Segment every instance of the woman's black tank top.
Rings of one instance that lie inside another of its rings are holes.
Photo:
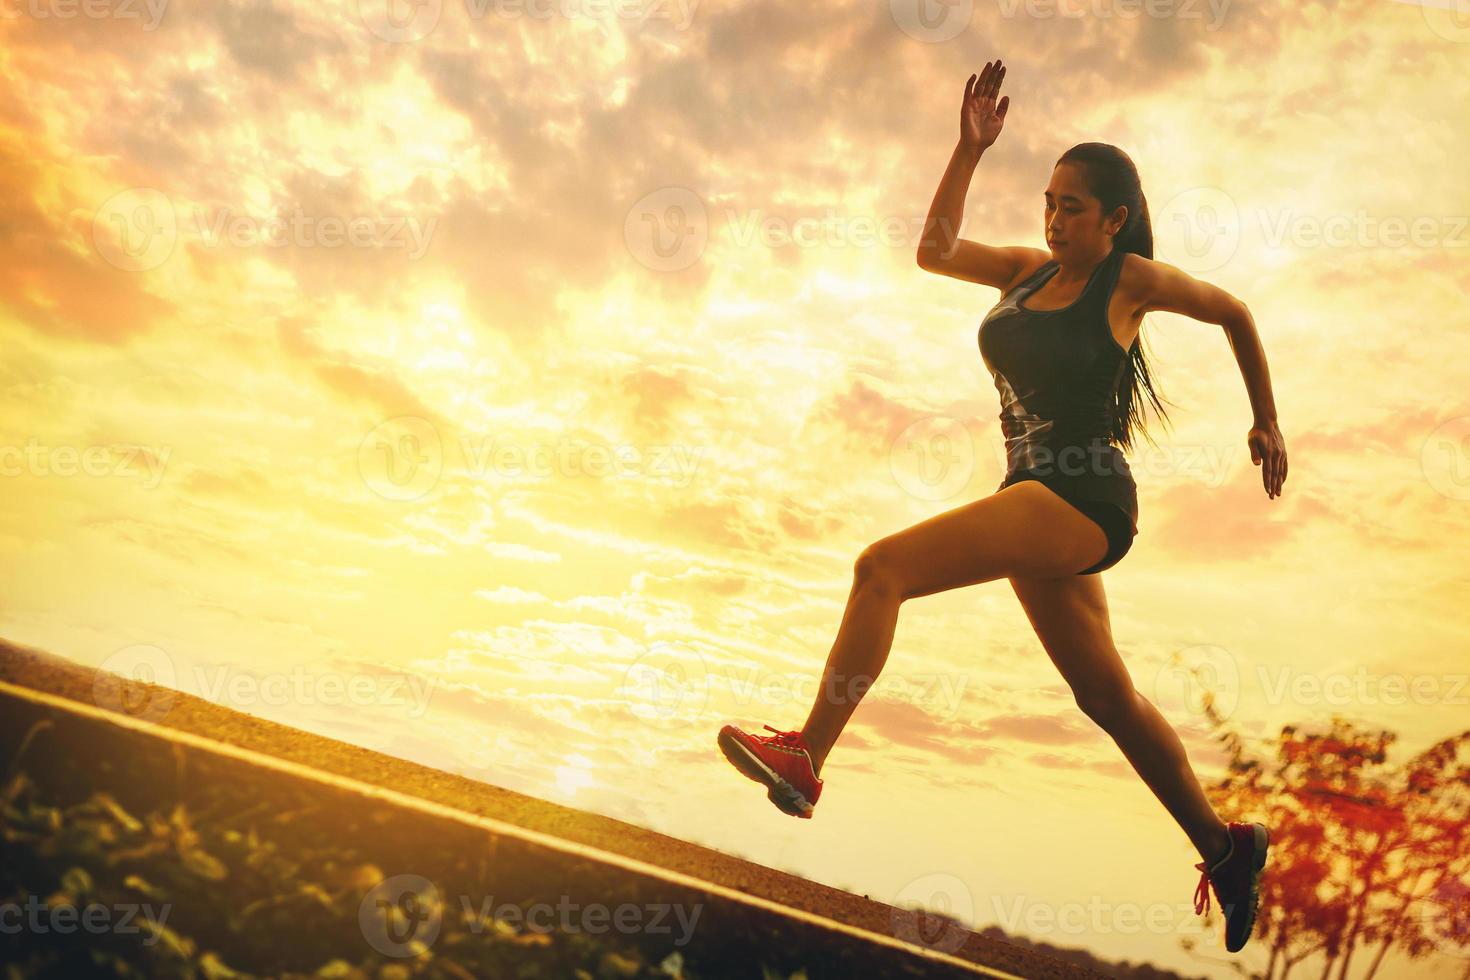
[[[1115,340],[1106,314],[1126,254],[1115,248],[1095,268],[1077,301],[1059,310],[1029,311],[1021,304],[1060,269],[1056,259],[1050,260],[1004,295],[982,320],[978,337],[981,355],[995,382],[1001,401],[1000,421],[1007,452],[1007,472],[997,491],[1022,479],[1037,479],[1068,499],[1100,500],[1118,505],[1128,516],[1137,534],[1137,487],[1122,451],[1112,443],[1113,402],[1129,356]]]

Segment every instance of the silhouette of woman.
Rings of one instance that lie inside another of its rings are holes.
[[[1155,706],[1137,691],[1113,641],[1100,572],[1120,561],[1138,533],[1136,485],[1123,455],[1142,422],[1143,392],[1166,421],[1139,344],[1142,319],[1151,310],[1174,312],[1224,328],[1244,378],[1254,417],[1246,438],[1269,498],[1279,497],[1288,468],[1264,352],[1251,313],[1238,298],[1153,257],[1153,236],[1137,170],[1125,152],[1107,143],[1080,143],[1059,157],[1044,195],[1047,250],[985,245],[956,237],[972,172],[1002,131],[1010,96],[997,100],[1006,67],[998,60],[967,80],[961,109],[960,138],[933,200],[916,258],[921,269],[1002,290],[1000,300],[981,322],[978,347],[1000,395],[1008,470],[996,492],[872,543],[858,556],[845,612],[824,670],[822,685],[804,727],[764,737],[726,724],[717,739],[724,754],[742,773],[768,787],[768,798],[786,813],[809,819],[822,789],[819,773],[831,748],[888,657],[900,606],[905,600],[1007,577],[1044,648],[1073,692],[1078,708],[1108,733],[1202,856],[1195,911],[1208,909],[1211,885],[1226,919],[1225,948],[1237,952],[1251,936],[1269,839],[1261,823],[1225,822],[1212,809],[1189,763],[1181,740]]]

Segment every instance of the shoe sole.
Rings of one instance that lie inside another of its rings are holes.
[[[806,800],[803,794],[767,766],[736,737],[722,732],[719,736],[718,741],[723,754],[743,775],[768,787],[768,799],[779,809],[786,814],[810,820],[814,806]]]
[[[1269,835],[1266,827],[1256,823],[1253,827],[1253,841],[1254,845],[1253,864],[1249,896],[1249,915],[1246,924],[1242,929],[1240,943],[1232,949],[1227,942],[1227,951],[1234,953],[1244,948],[1252,934],[1258,910],[1259,900],[1259,884],[1267,858],[1267,853],[1269,846]]]

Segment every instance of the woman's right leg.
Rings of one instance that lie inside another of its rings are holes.
[[[1099,561],[1109,546],[1101,527],[1040,483],[1026,480],[873,543],[858,557],[844,615],[824,669],[821,685],[802,731],[817,773],[865,692],[878,677],[890,652],[900,605],[907,599],[1016,575],[1071,576]]]

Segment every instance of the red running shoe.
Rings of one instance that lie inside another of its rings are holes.
[[[752,735],[733,725],[725,725],[719,732],[718,743],[725,757],[744,775],[768,787],[768,798],[785,813],[810,820],[824,782],[817,777],[809,749],[800,731],[781,731],[768,725],[762,726],[776,734],[772,736]]]
[[[1195,914],[1204,914],[1210,907],[1210,890],[1212,886],[1225,922],[1225,947],[1228,952],[1237,952],[1245,946],[1251,935],[1258,908],[1260,876],[1266,863],[1269,837],[1266,827],[1259,823],[1229,822],[1227,826],[1231,842],[1230,850],[1210,868],[1203,861],[1193,866],[1202,873],[1195,895]]]

